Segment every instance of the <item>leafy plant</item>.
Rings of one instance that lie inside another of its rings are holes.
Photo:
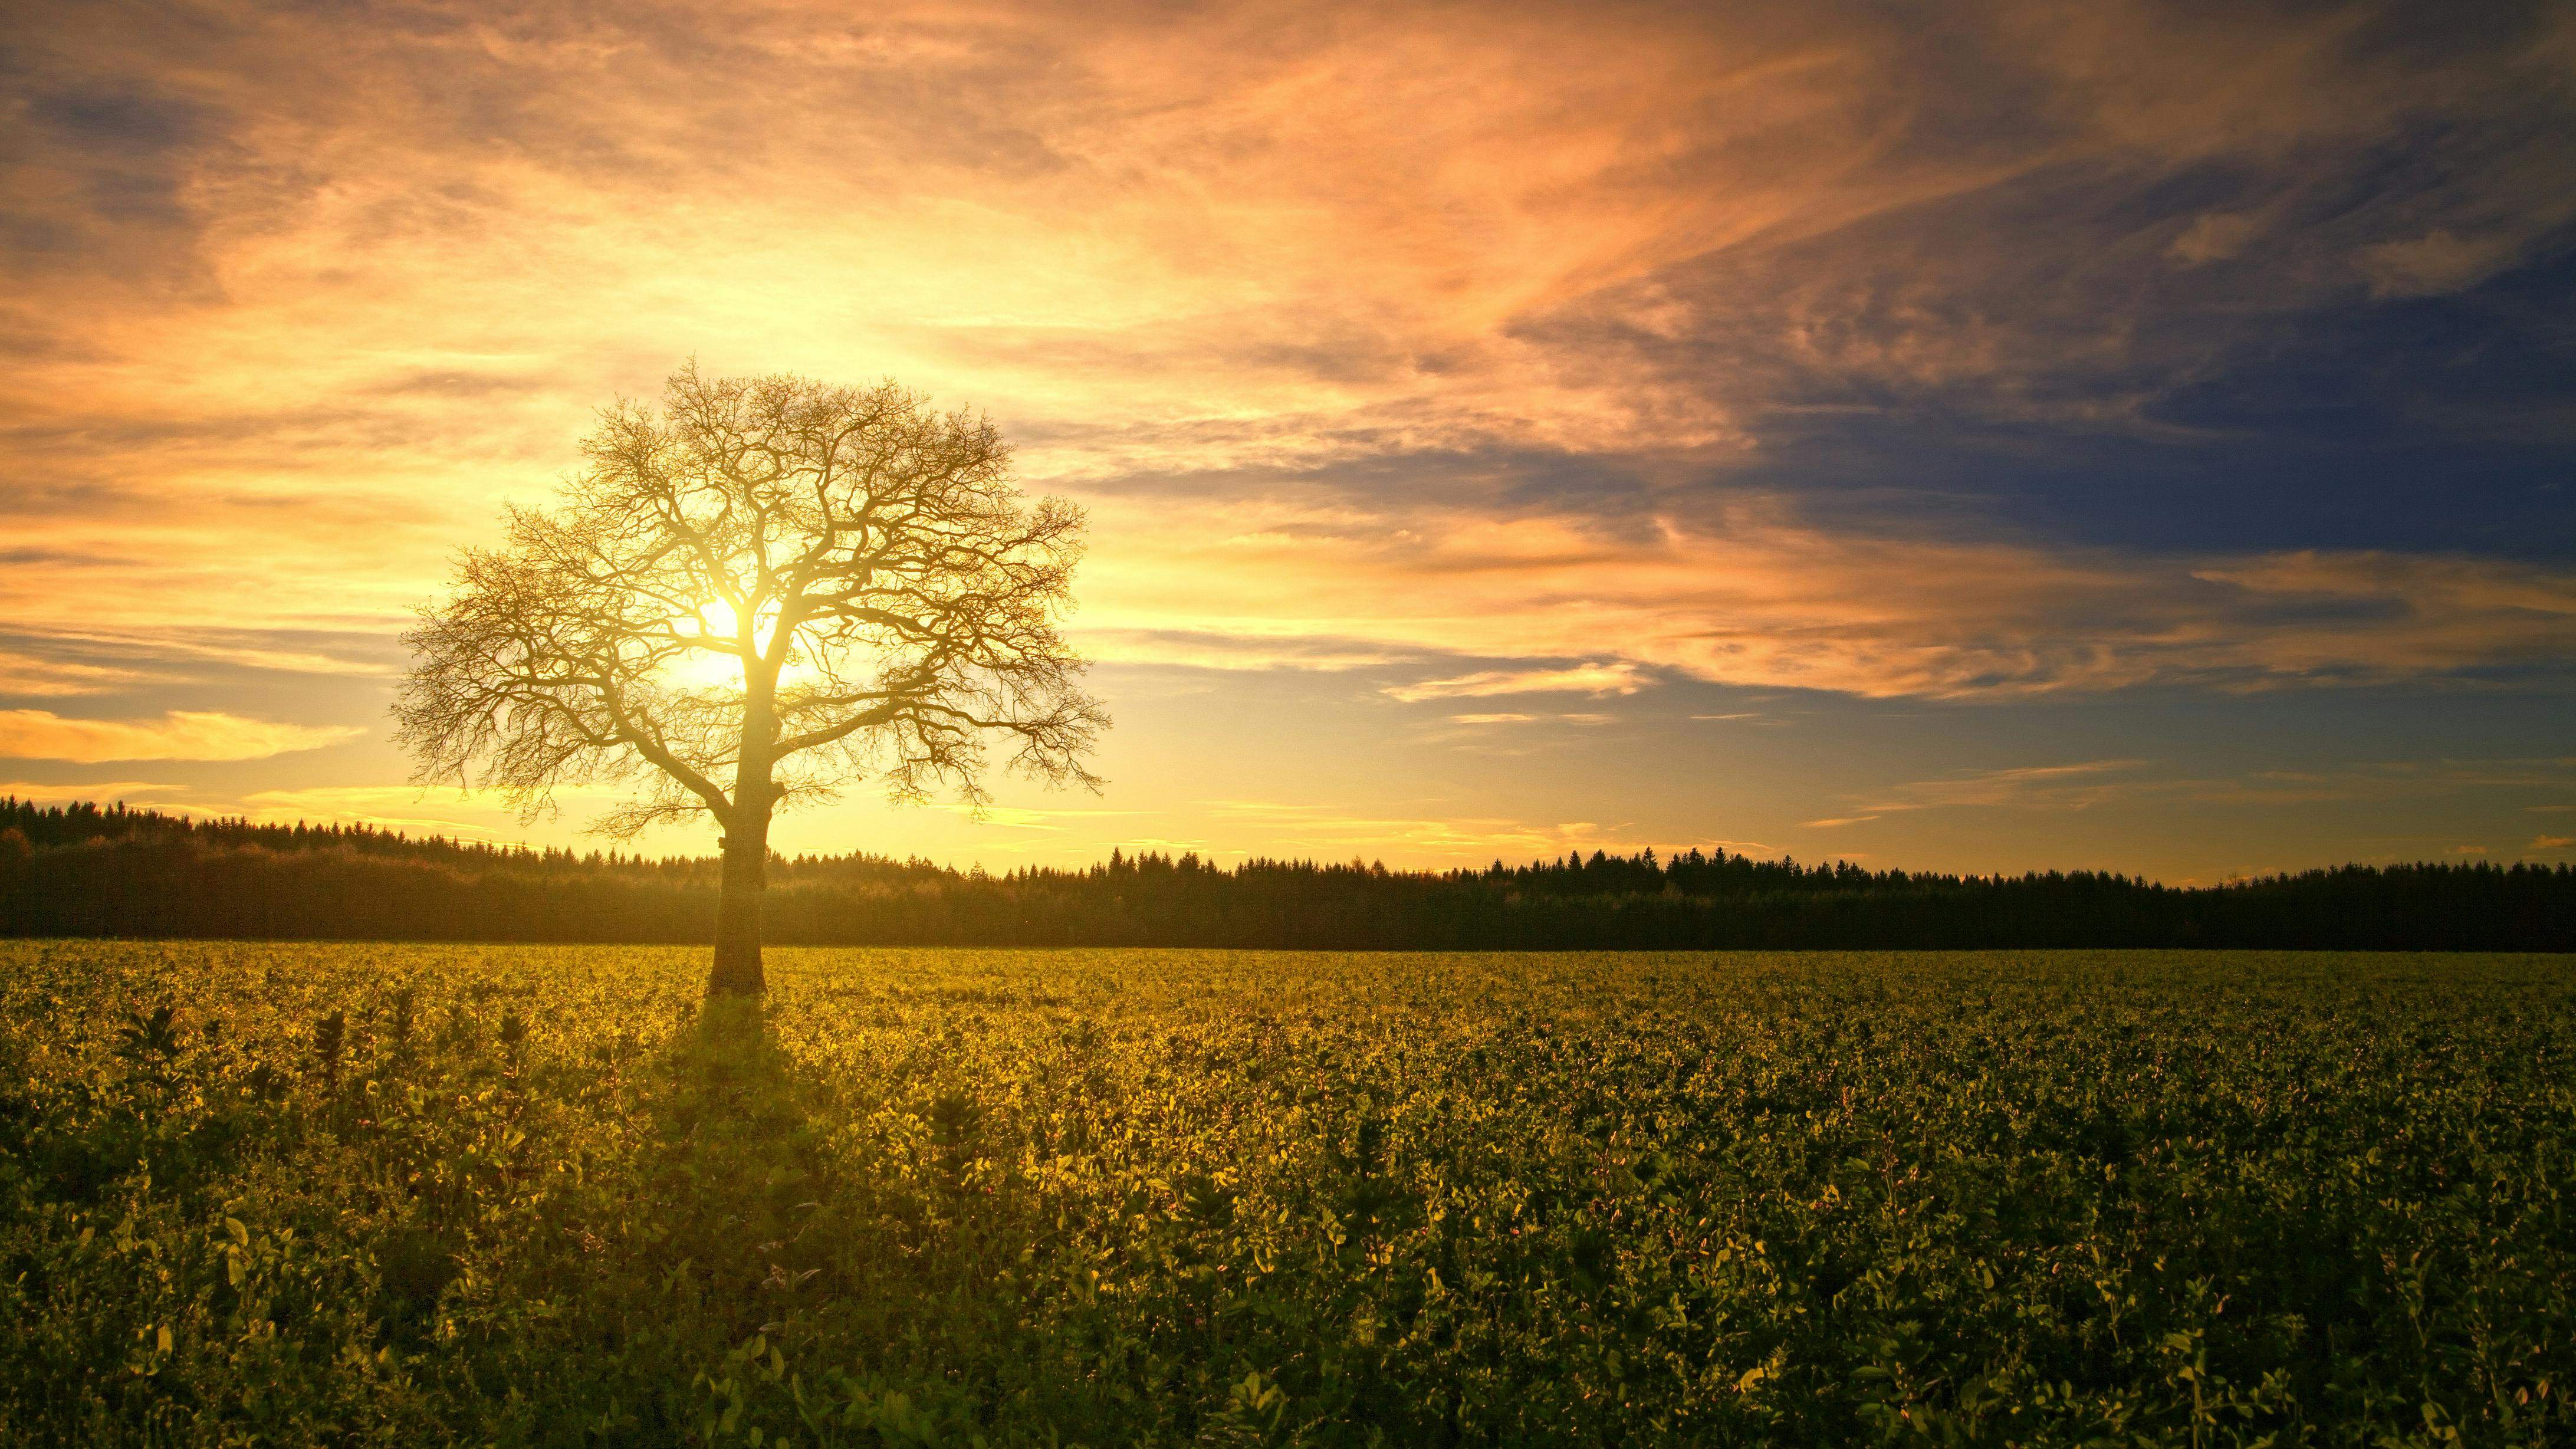
[[[689,950],[21,942],[0,947],[0,1433],[9,1443],[1412,1444],[2543,1445],[2576,1441],[2576,1219],[2576,996],[2566,958],[2101,954],[1358,956],[1169,952],[777,951],[767,1002],[707,1001]]]

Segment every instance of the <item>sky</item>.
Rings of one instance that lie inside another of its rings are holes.
[[[655,397],[674,368],[902,384],[989,415],[1013,444],[1020,485],[1085,507],[1090,541],[1068,630],[1112,716],[1097,795],[1000,782],[990,811],[886,805],[865,782],[773,832],[783,851],[864,851],[1005,869],[1143,850],[1454,866],[1653,846],[1951,871],[2099,868],[2193,883],[2349,861],[2576,859],[2576,22],[2567,5],[2314,4],[1060,5],[15,3],[0,46],[0,793],[590,847],[608,797],[572,790],[550,817],[412,783],[387,717],[414,614],[511,503],[543,504],[605,405]],[[668,829],[645,850],[708,852],[713,831]]]

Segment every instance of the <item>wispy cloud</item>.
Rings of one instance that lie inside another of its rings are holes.
[[[366,730],[357,727],[300,725],[257,720],[216,712],[172,711],[158,720],[134,721],[65,719],[43,709],[0,710],[0,758],[59,760],[80,763],[143,760],[241,761],[318,748],[361,736]]]
[[[1968,772],[1896,786],[1867,808],[1877,814],[1923,809],[1965,806],[2082,809],[2132,792],[2137,782],[2102,777],[2134,774],[2151,763],[2145,760],[2118,759]]]
[[[1332,860],[1381,855],[1475,866],[1499,859],[1508,864],[1601,852],[1627,856],[1649,848],[1664,852],[1697,848],[1766,857],[1779,853],[1777,847],[1759,841],[1701,836],[1686,839],[1650,838],[1631,825],[1584,821],[1540,821],[1505,817],[1409,815],[1348,810],[1334,805],[1250,800],[1202,801],[1222,830],[1255,823],[1273,844],[1264,851]]]
[[[1248,800],[1204,801],[1218,821],[1257,822],[1278,850],[1325,859],[1345,859],[1354,854],[1394,854],[1480,864],[1498,858],[1513,862],[1597,850],[1625,853],[1670,842],[1628,841],[1623,828],[1589,821],[1547,822],[1480,816],[1411,816],[1345,809],[1334,805]]]
[[[171,784],[136,781],[108,781],[71,784],[17,781],[0,784],[0,795],[28,801],[51,804],[81,802],[104,803],[143,797],[182,793],[187,787]]]
[[[1405,702],[1555,692],[1579,692],[1596,696],[1632,694],[1650,682],[1634,664],[1621,661],[1606,663],[1589,663],[1570,667],[1483,671],[1455,677],[1388,687],[1381,692]]]
[[[1907,812],[1960,807],[2001,807],[2079,810],[2135,793],[2145,782],[2104,778],[2135,773],[2151,762],[2125,759],[1973,771],[1901,784],[1872,795],[1852,814],[1802,821],[1802,828],[1828,829],[1864,823]]]
[[[2418,679],[2491,668],[2555,668],[2576,655],[2576,571],[2511,560],[2314,551],[2224,559],[1853,534],[1819,527],[1783,501],[1735,497],[1647,520],[1648,529],[1609,529],[1565,515],[1497,518],[1463,507],[1394,506],[1385,517],[1304,518],[1309,538],[1291,558],[1207,560],[1209,512],[1237,522],[1259,505],[1166,499],[1106,505],[1123,547],[1095,567],[1087,616],[1114,626],[1191,611],[1207,633],[1238,631],[1272,664],[1289,638],[1373,642],[1380,652],[1532,659],[1531,663],[1388,687],[1391,697],[1419,700],[1554,689],[1626,693],[1650,683],[1655,669],[1736,685],[1809,688],[1873,697],[2012,698],[2170,683],[2236,691]],[[1575,669],[1547,661],[1590,657]]]
[[[1506,712],[1502,713],[1455,713],[1446,718],[1453,723],[1475,725],[1540,723],[1563,723],[1581,726],[1594,726],[1614,723],[1616,717],[1607,714],[1574,712],[1570,713],[1536,714]]]
[[[961,802],[946,802],[939,807],[981,824],[1008,829],[1059,833],[1069,828],[1069,823],[1097,819],[1132,817],[1149,813],[1137,810],[1067,809],[987,804],[976,806]]]
[[[283,627],[247,629],[180,624],[146,628],[102,628],[90,620],[46,628],[21,616],[0,629],[0,694],[67,696],[117,692],[175,683],[281,674],[379,679],[397,672],[398,647],[380,633],[320,632]]]
[[[103,692],[131,682],[138,677],[134,671],[64,660],[51,659],[19,651],[0,649],[0,695],[37,696],[72,696]]]
[[[1409,660],[1420,651],[1377,641],[1301,631],[1294,623],[1267,633],[1254,621],[1241,621],[1242,632],[1173,628],[1107,628],[1086,624],[1073,630],[1088,656],[1106,662],[1152,664],[1223,670],[1349,670],[1383,666]]]
[[[505,839],[519,835],[518,813],[494,792],[399,784],[352,784],[261,790],[244,795],[233,809],[252,820],[275,823],[305,820],[462,837]],[[616,795],[595,785],[558,789],[556,803],[565,813],[579,817],[587,810],[604,808]]]

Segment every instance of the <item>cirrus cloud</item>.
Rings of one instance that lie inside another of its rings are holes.
[[[1259,642],[1262,663],[1294,662],[1285,644],[1303,635],[1360,658],[1359,640],[1382,652],[1529,662],[1394,684],[1383,692],[1408,702],[1546,691],[1631,694],[1663,670],[1720,683],[1813,689],[1868,697],[2015,698],[2166,683],[2241,690],[2434,678],[2482,670],[2559,667],[2576,655],[2576,570],[2498,558],[2318,549],[2217,559],[1942,538],[1874,536],[1818,526],[1780,499],[1736,498],[1609,525],[1557,512],[1497,517],[1463,506],[1317,504],[1284,498],[1219,503],[1163,498],[1106,505],[1127,547],[1093,563],[1083,627],[1110,659],[1163,659],[1149,621],[1188,616],[1198,638],[1232,633]],[[1195,643],[1173,662],[1220,662],[1224,655]]]
[[[143,760],[241,761],[318,748],[364,735],[363,727],[315,726],[257,720],[219,712],[171,711],[157,720],[130,721],[66,719],[43,709],[0,710],[0,758],[56,760],[78,763]]]
[[[1636,665],[1621,660],[1604,663],[1584,663],[1567,667],[1488,671],[1386,688],[1383,693],[1405,702],[1549,692],[1578,692],[1596,696],[1632,694],[1648,683]],[[1492,720],[1527,718],[1513,714],[1472,717]]]

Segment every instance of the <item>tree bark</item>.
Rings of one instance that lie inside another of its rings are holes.
[[[756,820],[738,821],[725,835],[713,961],[708,994],[757,996],[766,992],[762,948],[761,903],[765,888],[768,818],[764,807]]]
[[[768,829],[777,794],[770,779],[775,728],[773,709],[774,664],[765,672],[748,657],[746,640],[744,716],[731,809],[726,816],[714,955],[708,995],[760,996],[766,992],[762,955],[761,897],[764,892]]]

